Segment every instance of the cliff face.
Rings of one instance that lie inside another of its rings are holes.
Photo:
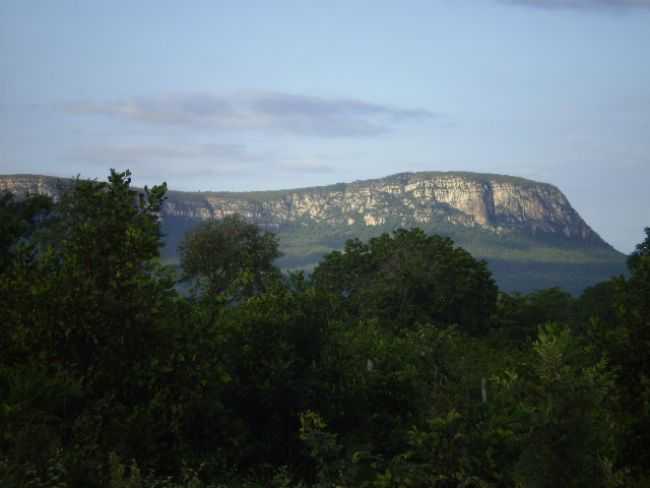
[[[267,228],[277,230],[294,225],[325,224],[339,228],[359,225],[370,227],[386,225],[401,226],[425,225],[440,222],[467,228],[479,228],[498,235],[520,232],[533,236],[543,233],[555,235],[569,240],[607,246],[571,206],[566,197],[555,186],[506,176],[465,173],[406,173],[379,179],[321,187],[269,192],[230,193],[224,192],[170,192],[162,215],[195,219],[223,218],[227,214],[238,213]],[[7,190],[18,194],[38,193],[56,196],[65,184],[51,177],[26,175],[0,176],[0,191]]]
[[[66,184],[66,180],[59,181],[57,178],[47,176],[35,175],[0,175],[0,193],[6,191],[22,196],[28,194],[41,194],[56,198]]]
[[[548,233],[579,241],[604,244],[571,206],[566,197],[554,186],[521,179],[501,176],[445,173],[412,173],[346,184],[278,192],[226,193],[190,193],[172,192],[164,210],[169,215],[199,219],[219,218],[232,213],[239,213],[261,225],[278,228],[288,224],[309,223],[327,224],[339,227],[360,224],[367,226],[396,225],[424,225],[442,221],[465,227],[479,227],[499,235],[513,231],[522,231],[528,234]]]
[[[310,269],[329,251],[341,248],[346,239],[355,237],[367,239],[399,227],[421,227],[426,231],[447,235],[475,256],[486,259],[500,288],[506,291],[528,291],[555,286],[577,293],[589,286],[625,272],[625,258],[606,243],[587,225],[557,188],[551,185],[513,177],[483,174],[426,172],[399,174],[383,178],[329,186],[278,191],[237,193],[221,192],[169,192],[162,214],[162,225],[165,238],[164,259],[177,260],[177,249],[186,231],[202,220],[238,213],[265,228],[277,232],[283,256],[277,264],[286,269]],[[12,175],[0,177],[0,191],[7,190],[17,194],[38,193],[57,197],[71,182],[45,176]]]

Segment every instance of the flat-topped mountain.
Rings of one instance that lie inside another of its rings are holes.
[[[345,240],[354,237],[365,239],[399,227],[420,227],[427,231],[447,235],[478,257],[487,259],[501,287],[510,290],[528,290],[548,286],[561,286],[574,291],[624,271],[624,257],[605,242],[583,220],[560,190],[552,185],[509,176],[458,172],[419,172],[397,174],[383,178],[319,187],[260,192],[186,192],[170,191],[163,209],[163,227],[168,237],[164,255],[173,258],[183,233],[201,220],[238,213],[261,226],[278,233],[285,257],[279,263],[286,268],[310,268],[325,252],[342,247]],[[42,193],[56,196],[69,182],[51,177],[31,175],[0,176],[0,189],[18,193]]]

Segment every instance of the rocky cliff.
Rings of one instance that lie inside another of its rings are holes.
[[[171,192],[165,210],[165,214],[200,219],[219,218],[232,213],[239,213],[262,225],[278,228],[288,224],[326,224],[338,227],[359,224],[371,227],[389,223],[394,226],[426,225],[443,220],[453,225],[468,227],[479,227],[498,235],[514,231],[521,231],[534,235],[541,233],[556,234],[572,240],[605,244],[572,207],[562,192],[552,185],[504,176],[463,173],[405,173],[384,178],[330,186],[271,192],[231,193],[193,193]]]
[[[377,179],[319,187],[263,192],[186,192],[170,191],[162,213],[167,242],[166,256],[172,258],[184,232],[202,220],[238,213],[267,229],[277,232],[285,255],[282,265],[289,267],[310,267],[326,252],[341,246],[346,239],[353,237],[368,238],[398,227],[421,227],[428,231],[448,235],[475,255],[489,260],[496,271],[499,280],[499,273],[514,276],[521,281],[522,275],[540,275],[540,265],[547,271],[554,267],[553,278],[533,287],[561,285],[568,278],[576,281],[575,290],[623,270],[623,256],[608,245],[586,224],[561,191],[552,185],[509,176],[458,172],[421,172],[399,174]],[[50,177],[30,175],[0,176],[0,191],[7,190],[18,194],[39,193],[57,196],[70,182]],[[589,278],[579,278],[584,270],[570,268],[590,264]],[[522,271],[523,262],[529,270],[534,262],[534,272]],[[593,266],[605,267],[594,275]]]
[[[0,175],[0,192],[8,191],[17,195],[22,196],[28,194],[41,194],[50,196],[56,198],[69,184],[69,180],[47,176],[37,175],[20,174],[18,175]]]

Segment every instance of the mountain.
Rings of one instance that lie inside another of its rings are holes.
[[[625,271],[625,256],[615,250],[587,225],[560,190],[552,185],[510,176],[459,172],[420,172],[398,174],[382,178],[318,187],[262,192],[188,192],[170,191],[162,213],[163,228],[168,238],[163,256],[174,260],[177,246],[185,232],[202,220],[238,213],[261,226],[278,234],[284,256],[278,264],[289,269],[312,267],[324,253],[341,248],[346,239],[355,237],[366,239],[400,227],[420,227],[427,231],[448,236],[476,256],[487,260],[501,288],[508,291],[526,291],[553,286],[559,286],[574,292]],[[29,192],[56,196],[66,184],[66,180],[34,175],[0,175],[0,189],[22,194]]]

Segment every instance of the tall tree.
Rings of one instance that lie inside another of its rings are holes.
[[[267,277],[275,275],[277,271],[272,262],[280,255],[277,238],[274,234],[262,231],[257,225],[247,222],[241,215],[234,214],[219,220],[211,220],[188,232],[180,246],[181,265],[186,276],[196,280],[201,288],[209,294],[219,294],[228,290],[236,295],[250,296],[262,290]]]
[[[167,328],[175,312],[173,281],[156,262],[161,241],[158,216],[166,189],[164,184],[139,193],[130,187],[130,173],[112,171],[107,182],[76,180],[55,209],[56,221],[45,241],[48,245],[30,260],[18,261],[0,277],[5,342],[0,359],[0,382],[10,386],[7,397],[16,399],[5,412],[15,412],[14,425],[20,425],[20,413],[44,431],[62,425],[56,445],[80,442],[90,450],[74,463],[90,472],[97,468],[88,462],[104,456],[97,447],[107,445],[132,455],[155,451],[155,442],[149,442],[158,426],[151,415],[144,420],[152,395],[162,395],[161,378],[151,366],[165,361],[170,349]],[[21,388],[21,381],[13,382],[13,378],[44,378],[41,394],[46,400],[36,404]],[[61,390],[77,389],[76,401],[70,394],[61,395]],[[40,447],[34,442],[31,453]]]
[[[637,470],[647,472],[647,468],[650,464],[650,453],[647,448],[650,443],[650,353],[650,281],[650,228],[645,228],[645,240],[638,244],[635,252],[628,258],[628,266],[631,274],[629,279],[619,279],[619,288],[620,296],[618,306],[620,318],[627,332],[627,340],[624,348],[619,353],[621,367],[620,382],[623,389],[624,409],[629,417],[629,428],[625,446],[624,455]]]
[[[376,317],[403,326],[420,322],[459,324],[464,330],[475,333],[486,330],[496,304],[497,288],[485,263],[475,259],[465,250],[455,245],[450,239],[435,235],[428,235],[419,229],[406,230],[401,229],[372,239],[366,244],[356,239],[348,241],[343,252],[333,252],[327,255],[314,271],[313,276],[315,285],[335,293],[346,303],[351,313],[366,317]]]

